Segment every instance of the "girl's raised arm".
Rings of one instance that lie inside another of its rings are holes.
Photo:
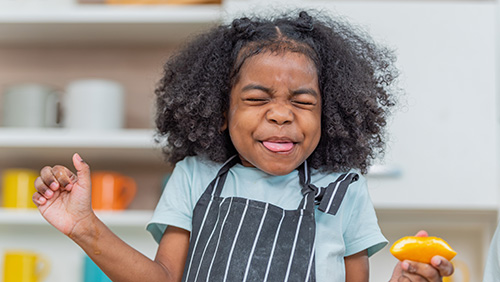
[[[113,281],[181,281],[185,259],[188,251],[189,237],[189,231],[174,227],[168,227],[160,243],[157,255],[154,261],[150,259],[121,240],[101,221],[97,217],[91,207],[91,193],[90,170],[88,164],[83,161],[77,153],[73,157],[73,163],[77,173],[72,173],[68,168],[61,166],[45,167],[41,170],[41,174],[35,182],[36,192],[33,196],[33,200],[43,217],[57,229],[69,237],[83,249],[88,255],[108,276]]]
[[[406,260],[402,262],[398,262],[393,272],[390,282],[407,281],[421,281],[438,282],[442,281],[442,277],[449,276],[453,274],[454,270],[452,263],[443,257],[439,256],[434,256],[429,264],[411,261]],[[420,230],[415,236],[422,237],[427,237],[428,233],[424,230]]]

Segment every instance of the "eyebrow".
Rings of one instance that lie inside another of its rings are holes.
[[[255,84],[251,84],[244,86],[242,89],[242,91],[256,90],[264,91],[262,92],[270,93],[272,92],[270,88],[265,87],[261,85]],[[319,94],[314,89],[310,88],[302,88],[300,89],[295,90],[291,93],[293,97],[294,96],[304,94],[310,94],[316,97],[319,97]]]
[[[250,84],[245,86],[242,88],[242,91],[256,90],[260,90],[264,92],[269,93],[271,92],[271,89],[265,87],[260,85],[254,84]]]
[[[303,88],[296,90],[292,92],[293,97],[294,96],[302,94],[310,94],[316,97],[319,97],[319,95],[314,89],[310,88]]]

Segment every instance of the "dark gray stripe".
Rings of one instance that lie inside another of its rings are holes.
[[[231,206],[227,216],[227,220],[217,228],[222,228],[220,239],[214,237],[207,243],[213,245],[214,254],[214,259],[209,279],[211,281],[222,281],[224,276],[226,267],[229,262],[232,246],[237,234],[240,220],[246,207],[245,203],[246,199],[238,198],[233,198]],[[226,213],[229,206],[224,203],[221,207],[221,213]],[[207,269],[203,273],[207,273],[211,261],[207,261],[202,267]],[[215,246],[218,244],[218,248],[215,253]],[[223,243],[217,244],[219,240]],[[239,248],[237,252],[240,252]],[[228,279],[231,281],[229,276]]]
[[[203,228],[207,225],[205,224],[208,214],[208,213],[211,208],[213,201],[209,200],[207,204],[208,205],[203,216],[203,218],[201,222],[195,222],[195,218],[200,218],[194,216],[195,212],[200,212],[201,208],[197,205],[193,211],[193,220],[192,226],[200,226],[200,229],[196,231],[192,232],[191,231],[191,240],[193,239],[192,238],[196,238],[194,242],[190,242],[190,245],[193,244],[193,249],[197,249],[198,244],[200,237],[201,232],[202,234]],[[189,277],[194,256],[192,256],[189,263],[186,274],[185,272],[183,276]],[[202,197],[198,202],[202,201],[203,195]],[[196,207],[198,207],[198,211],[197,209]]]
[[[266,202],[266,206],[258,228],[257,235],[254,240],[250,254],[248,258],[248,262],[247,265],[243,279],[243,282],[244,282],[247,280],[250,267],[251,260],[254,254],[256,246],[261,234],[263,224],[267,214],[269,204],[267,203]]]
[[[265,276],[263,280],[263,281],[267,281],[268,279],[271,267],[272,259],[274,257],[274,253],[277,245],[276,241],[277,242],[279,234],[278,230],[282,229],[281,228],[281,226],[285,217],[285,212],[283,209],[282,213],[282,217],[281,217],[279,222],[278,227],[275,231],[275,236],[273,241],[272,244],[271,254],[267,257],[269,257],[268,263],[266,269]]]
[[[231,265],[232,257],[236,244],[239,238],[238,237],[240,233],[241,229],[246,213],[248,209],[248,198],[246,204],[245,202],[245,207],[241,216],[241,218],[236,232],[235,237],[233,240],[233,243],[231,247],[225,272],[223,281],[227,281],[228,273],[230,265]],[[238,264],[239,270],[243,268],[239,267],[242,262],[240,261],[235,262]],[[247,240],[243,243],[248,246],[248,244]]]
[[[207,250],[209,246],[209,244],[207,244],[206,243],[205,248],[201,257],[201,261],[204,261],[204,259],[203,259],[206,253],[212,254],[212,252],[207,252]],[[208,240],[209,242],[215,233],[216,235],[216,228],[213,228],[212,232],[209,237]],[[199,274],[200,270],[200,266],[199,264],[198,269],[195,277],[195,281],[199,280],[197,278]],[[222,224],[226,221],[228,213],[227,212],[224,216],[224,218]],[[217,219],[215,226],[217,226],[220,218],[220,216],[218,216]],[[222,203],[224,203],[224,201],[220,202],[219,208]],[[230,201],[229,205],[231,206],[231,198]],[[220,238],[220,234],[219,233],[218,238]],[[208,275],[206,275],[206,276],[208,280]],[[210,266],[209,268],[209,273],[210,271]],[[229,207],[228,211],[230,209]],[[213,263],[213,260],[212,261]]]
[[[292,246],[290,257],[291,258],[288,264],[284,281],[288,281],[289,276],[291,267],[295,253],[295,249],[297,245],[298,236],[300,232],[302,220],[303,218],[303,210],[300,210],[300,216],[297,225],[295,236]]]

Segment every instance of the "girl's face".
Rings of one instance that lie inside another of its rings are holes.
[[[240,70],[239,78],[231,91],[229,112],[227,116],[227,125],[232,142],[239,154],[244,166],[256,167],[272,175],[284,175],[290,173],[309,157],[318,145],[321,134],[321,99],[316,69],[312,61],[306,56],[300,53],[288,52],[276,55],[269,52],[265,52],[247,59]]]

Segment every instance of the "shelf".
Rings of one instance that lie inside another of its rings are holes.
[[[107,225],[111,227],[137,227],[144,228],[146,224],[152,218],[152,211],[148,210],[128,210],[124,211],[106,211],[96,212],[97,216]],[[36,209],[10,209],[0,208],[0,226],[8,226],[12,227],[17,226],[48,226],[49,224]]]
[[[40,129],[8,128],[0,128],[0,147],[11,148],[21,147],[22,148],[28,147],[45,148],[59,148],[63,147],[74,148],[80,147],[89,148],[141,148],[150,149],[154,147],[153,134],[153,130],[147,129],[133,129],[97,131],[90,130],[86,131],[54,128]]]
[[[29,5],[23,6],[18,4],[0,5],[0,44],[8,45],[31,44],[52,45],[97,44],[177,44],[184,41],[189,35],[203,30],[220,21],[221,15],[221,5],[162,5],[140,6],[118,5],[109,6],[103,5],[49,5],[45,7],[40,5]]]
[[[84,159],[97,162],[111,162],[115,164],[126,163],[137,165],[159,165],[164,164],[159,147],[154,143],[153,130],[147,129],[131,129],[111,131],[78,131],[57,128],[47,129],[34,129],[0,128],[0,166],[22,166],[27,164],[40,165],[47,165],[46,161],[67,163],[71,161],[71,156],[77,151]]]

